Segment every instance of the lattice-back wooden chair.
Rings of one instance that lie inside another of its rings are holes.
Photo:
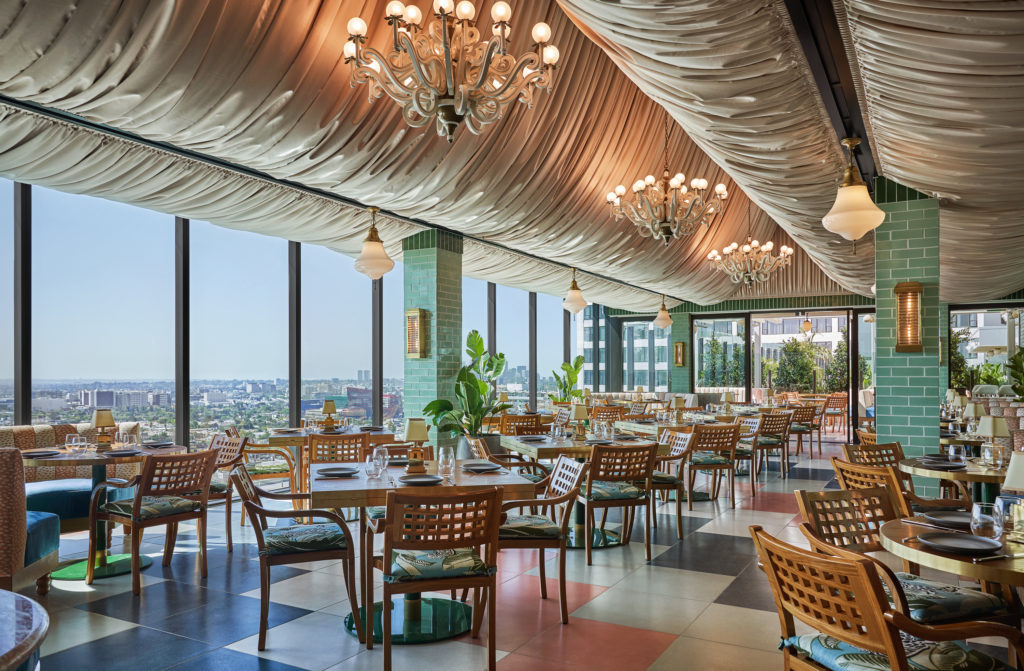
[[[488,668],[492,671],[496,668],[496,585],[498,534],[501,517],[502,488],[498,487],[474,492],[451,494],[420,494],[404,491],[389,491],[387,497],[383,554],[372,558],[374,567],[383,572],[382,640],[384,651],[384,671],[391,671],[391,595],[473,588],[474,594],[472,637],[478,638],[485,606],[488,619]],[[367,615],[367,645],[372,643],[374,617]]]
[[[287,447],[277,446],[272,446],[268,443],[254,443],[247,440],[243,450],[243,462],[251,479],[257,482],[272,480],[287,480],[289,484],[289,492],[294,493],[298,491],[299,474],[296,470],[294,457],[292,453]],[[246,514],[243,508],[240,512],[240,523],[244,526],[246,522]],[[297,498],[292,504],[296,508],[301,505]]]
[[[199,545],[199,562],[201,577],[207,577],[206,545],[207,531],[207,505],[211,478],[216,466],[217,450],[205,450],[193,454],[157,456],[148,455],[144,458],[139,474],[128,481],[121,479],[109,480],[96,486],[93,490],[90,505],[88,557],[94,557],[96,552],[96,538],[99,522],[122,523],[131,535],[132,590],[136,596],[141,592],[140,545],[144,528],[167,525],[163,565],[169,565],[175,544],[178,522],[196,520]],[[120,488],[137,487],[134,498],[101,503],[107,487]],[[95,562],[87,562],[86,584],[93,583]],[[190,498],[197,491],[198,497]]]
[[[590,422],[612,422],[621,420],[627,409],[621,406],[600,406],[596,405],[591,409]]]
[[[225,476],[244,459],[244,448],[247,440],[240,437],[237,429],[231,432],[232,427],[223,434],[217,434],[211,440],[208,449],[217,451],[217,458],[214,471],[223,471]],[[208,495],[208,501],[224,501],[226,546],[228,552],[233,552],[232,525],[231,518],[233,493],[231,481],[226,477],[224,482],[215,482],[211,480]],[[200,492],[195,492],[187,497],[200,501]]]
[[[800,396],[799,392],[794,391],[784,392],[785,396],[785,404],[788,405],[795,406],[804,405],[803,401]]]
[[[569,407],[563,407],[558,408],[557,412],[553,415],[552,424],[555,426],[567,426],[570,420],[571,415],[571,411]]]
[[[651,507],[648,503],[648,493],[651,489],[654,463],[657,452],[657,444],[630,446],[594,446],[591,453],[589,472],[586,484],[578,496],[578,501],[585,506],[585,533],[586,561],[589,566],[592,562],[593,530],[595,526],[594,510],[602,509],[602,519],[599,529],[604,532],[608,508],[622,508],[623,521],[620,540],[625,544],[629,543],[637,507],[644,506],[646,511],[644,527],[645,535],[645,557],[650,560],[650,537]]]
[[[364,455],[369,445],[369,433],[364,433],[332,435],[314,434],[306,437],[306,447],[310,456],[305,463],[303,481],[309,483],[310,469],[311,464],[336,463],[358,463],[364,461]]]
[[[260,566],[260,612],[258,650],[265,650],[270,596],[270,567],[295,563],[328,560],[332,561],[341,560],[346,591],[354,623],[360,618],[356,589],[355,544],[344,518],[333,511],[312,509],[304,512],[304,518],[322,519],[328,522],[284,526],[268,525],[268,520],[292,518],[294,514],[291,510],[272,510],[264,507],[262,499],[302,501],[310,501],[310,493],[275,494],[257,487],[246,467],[236,467],[230,474],[231,481],[238,490],[244,512],[249,516],[256,537]],[[360,643],[364,640],[362,627],[356,627]]]
[[[907,489],[904,480],[896,466],[872,466],[852,463],[832,457],[831,460],[840,489],[861,489],[879,486],[886,486],[900,493],[899,508],[902,516],[910,517],[920,512],[931,510],[948,510],[971,509],[970,495],[964,490],[964,499],[927,499],[917,496],[912,489]]]
[[[846,392],[836,392],[828,395],[825,402],[825,418],[830,426],[834,429],[837,425],[840,430],[845,432],[847,428],[849,411],[848,404],[848,398]]]
[[[800,455],[803,448],[803,437],[805,434],[808,438],[808,449],[809,457],[813,458],[813,449],[814,445],[813,436],[814,423],[817,412],[816,406],[798,406],[792,409],[792,420],[789,431],[791,436],[796,436],[797,441],[796,446],[796,455]],[[819,439],[819,457],[822,453],[822,446]]]
[[[549,433],[549,429],[543,426],[539,422],[532,426],[528,425],[514,425],[512,428],[513,432],[511,435],[515,436],[532,435],[543,435]]]
[[[845,460],[850,463],[871,466],[893,466],[901,479],[903,491],[915,492],[912,476],[898,468],[901,461],[906,458],[899,442],[879,444],[846,444],[842,446]],[[940,485],[940,494],[942,498],[952,499],[959,498],[963,499],[966,509],[970,509],[970,503],[971,495],[965,483],[957,481],[941,480]]]
[[[619,419],[626,421],[631,421],[647,419],[654,419],[654,412],[648,412],[649,402],[643,401],[631,402],[627,411],[623,413]]]
[[[509,436],[518,435],[516,430],[523,429],[538,432],[541,430],[539,415],[512,415],[506,414],[501,416],[499,427],[499,433]]]
[[[778,540],[756,525],[749,528],[762,566],[769,580],[779,615],[783,641],[784,669],[804,670],[847,668],[909,670],[908,658],[916,663],[914,668],[943,668],[947,659],[958,668],[996,669],[1001,667],[1000,663],[955,641],[988,635],[1006,638],[1017,657],[1024,651],[1024,637],[1018,628],[990,621],[967,620],[954,623],[924,624],[914,619],[905,592],[889,568],[864,555],[837,548],[833,554],[801,549]],[[814,629],[813,633],[796,635],[794,618]],[[912,635],[904,640],[900,632]]]
[[[537,549],[539,554],[539,575],[541,598],[547,598],[545,549],[557,549],[559,553],[559,598],[562,623],[568,623],[566,584],[566,543],[572,510],[580,489],[581,483],[587,469],[587,463],[577,461],[565,455],[559,455],[552,468],[551,474],[543,493],[534,499],[504,502],[501,511],[509,513],[498,532],[499,549]],[[530,508],[530,514],[525,514],[525,508]],[[510,514],[515,509],[519,514]]]
[[[754,452],[751,446],[753,441],[757,436],[761,423],[761,414],[756,415],[739,417],[734,423],[739,427],[739,437],[734,456],[737,466],[741,462],[748,461],[752,496],[756,496],[756,490],[754,472]]]
[[[713,483],[710,494],[710,499],[717,499],[720,489],[720,481],[723,474],[728,477],[731,507],[735,507],[735,476],[736,450],[740,433],[740,424],[719,424],[715,425],[698,425],[694,427],[687,461],[688,467],[688,509],[692,510],[694,486],[697,471],[710,471]]]
[[[855,433],[856,433],[858,440],[861,445],[873,445],[877,444],[877,432],[868,431],[861,429],[856,429]]]
[[[693,433],[665,430],[659,440],[660,444],[669,445],[669,454],[655,456],[655,469],[652,474],[652,483],[649,493],[650,505],[654,506],[656,493],[661,492],[665,498],[669,492],[675,492],[675,501],[677,537],[683,538],[681,506],[684,495],[688,501],[692,494],[689,490],[685,467],[689,451],[689,443]],[[657,515],[652,512],[652,528],[657,528]]]
[[[786,392],[780,392],[782,393],[777,393],[772,396],[772,401],[775,405],[782,406],[786,405],[788,401]]]
[[[780,474],[784,477],[788,477],[788,470],[789,452],[788,448],[789,428],[792,421],[792,411],[766,413],[761,415],[761,420],[756,432],[748,438],[741,436],[738,447],[748,449],[752,455],[751,472],[751,480],[752,484],[761,471],[762,463],[766,463],[772,452],[777,451],[780,463]]]
[[[390,458],[407,458],[410,450],[408,449],[418,447],[424,450],[425,454],[424,458],[429,461],[434,460],[434,449],[432,445],[426,444],[417,446],[415,442],[398,442],[394,443],[382,443],[374,445],[368,445],[364,452],[363,457],[360,461],[366,461],[367,458],[372,456],[373,452],[379,447],[387,449]]]

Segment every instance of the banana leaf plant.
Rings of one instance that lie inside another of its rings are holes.
[[[574,399],[583,398],[584,390],[576,387],[584,365],[584,359],[583,355],[579,355],[571,362],[563,362],[561,366],[564,376],[559,375],[558,371],[552,371],[555,381],[557,392],[548,394],[550,400],[557,403],[570,403]]]
[[[507,410],[512,405],[497,402],[496,382],[506,367],[505,355],[501,353],[492,356],[487,353],[482,336],[475,330],[471,330],[467,336],[465,352],[470,359],[470,364],[461,367],[455,381],[455,403],[447,399],[436,399],[425,406],[424,411],[438,431],[475,437],[482,434],[482,425],[485,417]]]
[[[1015,354],[1008,358],[1005,368],[1015,394],[1017,402],[1024,402],[1024,349],[1018,349]]]

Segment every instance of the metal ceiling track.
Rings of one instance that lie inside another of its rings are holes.
[[[278,178],[258,170],[201,153],[179,147],[170,143],[152,140],[119,128],[91,121],[75,114],[0,94],[0,102],[11,107],[66,123],[82,127],[92,131],[175,155],[260,180],[312,195],[355,208],[364,209],[370,206],[356,200],[290,180]],[[381,207],[380,213],[393,219],[425,228],[448,232],[468,240],[510,253],[569,270],[574,266],[526,252],[423,220],[404,216]],[[594,272],[581,270],[575,265],[578,273],[632,289],[656,295],[664,295],[668,298],[682,302],[687,300],[659,291],[650,289]]]

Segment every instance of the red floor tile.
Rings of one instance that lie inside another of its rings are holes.
[[[791,493],[770,492],[758,491],[756,497],[748,497],[741,500],[737,500],[737,508],[770,512],[790,513],[799,514],[799,508],[795,496]]]
[[[677,639],[674,635],[578,618],[572,618],[569,625],[549,628],[516,650],[517,654],[541,659],[550,664],[557,663],[585,666],[591,671],[621,671],[625,669],[646,669]]]
[[[585,665],[571,664],[561,662],[539,659],[535,657],[526,656],[513,653],[506,656],[498,662],[497,667],[500,671],[580,671],[591,668]]]

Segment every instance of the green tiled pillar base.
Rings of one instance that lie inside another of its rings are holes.
[[[462,238],[456,234],[435,230],[428,230],[403,239],[404,295],[405,309],[422,309],[426,311],[427,345],[425,358],[413,359],[407,358],[405,363],[404,408],[407,417],[423,416],[423,409],[429,402],[441,397],[454,401],[454,384],[460,364],[464,336],[461,332],[462,324]],[[442,435],[439,444],[454,444],[454,439]],[[431,429],[431,441],[439,445],[435,429]]]

